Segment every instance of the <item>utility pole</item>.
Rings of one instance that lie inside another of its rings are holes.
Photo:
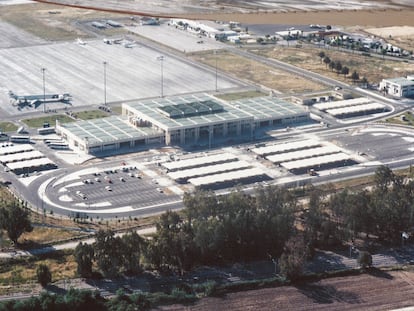
[[[161,69],[161,98],[165,97],[164,96],[163,87],[163,66],[164,56],[162,55],[157,57],[157,60],[160,61]]]
[[[105,61],[103,61],[104,73],[104,106],[108,105],[107,104],[106,86],[106,68],[107,62]]]
[[[45,74],[46,68],[42,67],[41,69],[43,81],[43,111],[45,114],[46,110],[46,100],[45,83]]]
[[[218,71],[217,56],[217,50],[214,51],[215,59],[215,91],[218,92]]]

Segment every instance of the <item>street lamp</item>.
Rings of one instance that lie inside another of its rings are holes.
[[[218,72],[217,57],[217,50],[214,50],[215,60],[215,90],[217,93],[218,89]]]
[[[107,62],[105,61],[103,61],[104,73],[104,104],[106,107],[107,103],[106,87],[106,68]]]
[[[41,69],[43,81],[43,109],[45,113],[46,111],[46,102],[45,81],[45,74],[46,68],[42,67]]]
[[[164,55],[163,57],[162,55],[157,57],[157,60],[160,61],[161,69],[161,98],[164,97],[163,90],[163,67]]]

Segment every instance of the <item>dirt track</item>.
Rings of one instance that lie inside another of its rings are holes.
[[[189,310],[205,311],[216,310],[224,310],[228,311],[241,310],[245,311],[254,310],[367,310],[390,310],[414,305],[414,272],[379,272],[373,275],[366,274],[352,277],[334,278],[300,285],[232,293],[224,297],[214,298],[205,298],[191,306],[176,305],[161,308],[157,310]]]
[[[180,15],[183,17],[198,19],[221,20],[227,21],[228,20],[251,24],[319,24],[330,25],[353,26],[357,25],[364,26],[380,27],[391,26],[414,26],[414,9],[409,9],[405,10],[375,10],[365,11],[361,10],[357,11],[330,11],[308,12],[268,13],[234,14],[200,14]]]
[[[253,24],[325,24],[347,26],[353,26],[357,25],[364,26],[380,27],[391,26],[414,26],[414,7],[410,6],[396,7],[391,9],[378,5],[378,9],[371,8],[367,10],[357,9],[330,9],[326,7],[321,7],[311,11],[303,10],[269,11],[251,11],[244,13],[219,13],[215,11],[207,11],[200,8],[195,8],[189,13],[180,13],[173,10],[166,13],[163,9],[151,11],[145,10],[140,10],[140,7],[120,5],[119,7],[106,5],[91,4],[87,1],[80,1],[75,4],[59,0],[34,0],[38,2],[47,3],[114,13],[118,13],[135,15],[165,17],[182,17],[191,19],[208,20],[238,21],[239,22]]]

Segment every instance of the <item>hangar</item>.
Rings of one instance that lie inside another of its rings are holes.
[[[155,142],[167,145],[180,144],[196,144],[207,141],[210,145],[213,140],[228,137],[242,136],[253,139],[256,128],[271,126],[285,126],[310,120],[310,114],[306,107],[293,104],[274,97],[259,97],[228,102],[207,94],[192,94],[177,96],[149,99],[126,103],[122,103],[122,117],[114,117],[63,124],[57,123],[56,132],[66,139],[71,147],[83,150],[88,153],[93,153],[124,148],[130,148]]]

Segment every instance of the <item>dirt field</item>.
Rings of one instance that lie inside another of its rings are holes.
[[[168,17],[183,16],[196,19],[229,20],[247,23],[255,23],[270,24],[274,23],[285,24],[308,24],[312,23],[340,25],[365,25],[380,26],[413,25],[414,21],[413,3],[409,0],[363,0],[359,1],[347,0],[340,1],[310,0],[291,1],[287,0],[262,1],[256,0],[247,1],[237,0],[230,1],[226,0],[170,0],[149,1],[139,0],[118,1],[86,0],[76,1],[76,5],[107,9],[128,11],[132,14],[142,13]],[[73,2],[66,0],[57,0],[53,1],[41,0],[42,1],[73,5]]]
[[[230,311],[237,310],[247,311],[252,310],[334,310],[390,310],[414,305],[414,272],[379,272],[374,275],[367,274],[351,277],[334,278],[300,285],[249,291],[229,294],[224,297],[212,298],[205,298],[191,306],[175,305],[156,309],[169,311],[182,310],[195,310],[199,311],[222,310]]]
[[[232,54],[221,52],[217,56],[217,66],[221,72],[223,71],[251,83],[252,82],[258,86],[262,85],[266,87],[285,94],[292,94],[300,92],[318,91],[324,89],[325,87],[312,81],[288,73],[284,71],[273,69],[254,61]],[[193,59],[209,65],[215,68],[216,56],[212,53],[204,53],[191,56]]]
[[[366,77],[370,83],[378,83],[384,78],[390,78],[404,76],[414,71],[414,64],[397,61],[383,60],[382,58],[362,56],[356,54],[340,52],[334,49],[323,50],[328,57],[332,60],[341,62],[343,66],[347,66],[350,71],[349,76],[356,70],[359,74],[360,78]],[[335,79],[350,83],[352,82],[349,77],[347,79],[342,75],[332,71],[322,62],[318,55],[321,50],[312,48],[288,48],[280,46],[274,48],[266,51],[262,49],[259,53],[294,65],[299,67],[331,77]]]

